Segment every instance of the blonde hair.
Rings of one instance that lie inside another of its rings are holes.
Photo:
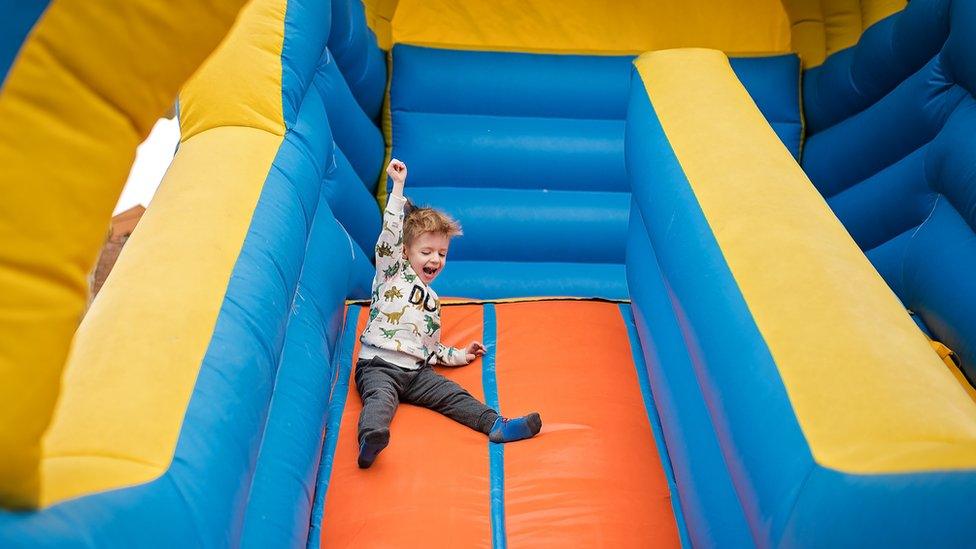
[[[444,212],[430,207],[416,207],[407,201],[404,225],[404,245],[408,246],[421,235],[429,232],[443,234],[450,238],[463,234],[460,223]]]

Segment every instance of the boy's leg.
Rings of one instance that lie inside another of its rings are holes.
[[[487,434],[498,417],[498,413],[476,399],[458,384],[437,373],[429,365],[421,368],[412,382],[405,388],[402,401],[425,407],[438,412],[474,430]]]
[[[380,451],[385,448],[389,441],[389,426],[399,402],[399,397],[404,382],[405,372],[394,366],[377,359],[367,360],[362,359],[357,362],[355,376],[356,386],[363,402],[363,407],[360,415],[358,429],[358,439],[360,446],[359,466],[364,468],[369,467]]]

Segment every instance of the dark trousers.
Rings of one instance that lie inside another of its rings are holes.
[[[476,399],[458,384],[437,373],[428,365],[416,370],[406,370],[379,358],[357,360],[355,382],[363,403],[359,421],[358,434],[360,443],[367,434],[387,430],[399,403],[401,402],[422,406],[442,414],[472,429],[487,434],[498,416],[497,412]]]

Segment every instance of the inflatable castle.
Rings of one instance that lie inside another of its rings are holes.
[[[0,34],[0,547],[961,547],[976,544],[976,4],[971,0],[365,0],[4,0]],[[489,352],[475,363],[441,372],[505,414],[541,411],[545,428],[535,439],[502,446],[423,408],[400,406],[390,444],[370,470],[357,468],[356,422],[362,405],[351,379],[371,296],[374,250],[389,189],[383,166],[395,156],[409,165],[408,198],[446,210],[464,226],[434,287],[441,296],[444,344],[483,340]],[[182,139],[162,184],[100,293],[87,309],[86,283],[137,146],[177,96]]]

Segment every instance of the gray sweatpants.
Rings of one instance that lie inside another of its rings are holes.
[[[361,443],[367,434],[388,429],[398,404],[402,402],[425,407],[442,414],[472,429],[487,434],[497,418],[498,413],[473,397],[461,386],[437,373],[428,364],[417,370],[406,370],[379,358],[357,360],[355,382],[363,403],[359,421],[358,438]]]

